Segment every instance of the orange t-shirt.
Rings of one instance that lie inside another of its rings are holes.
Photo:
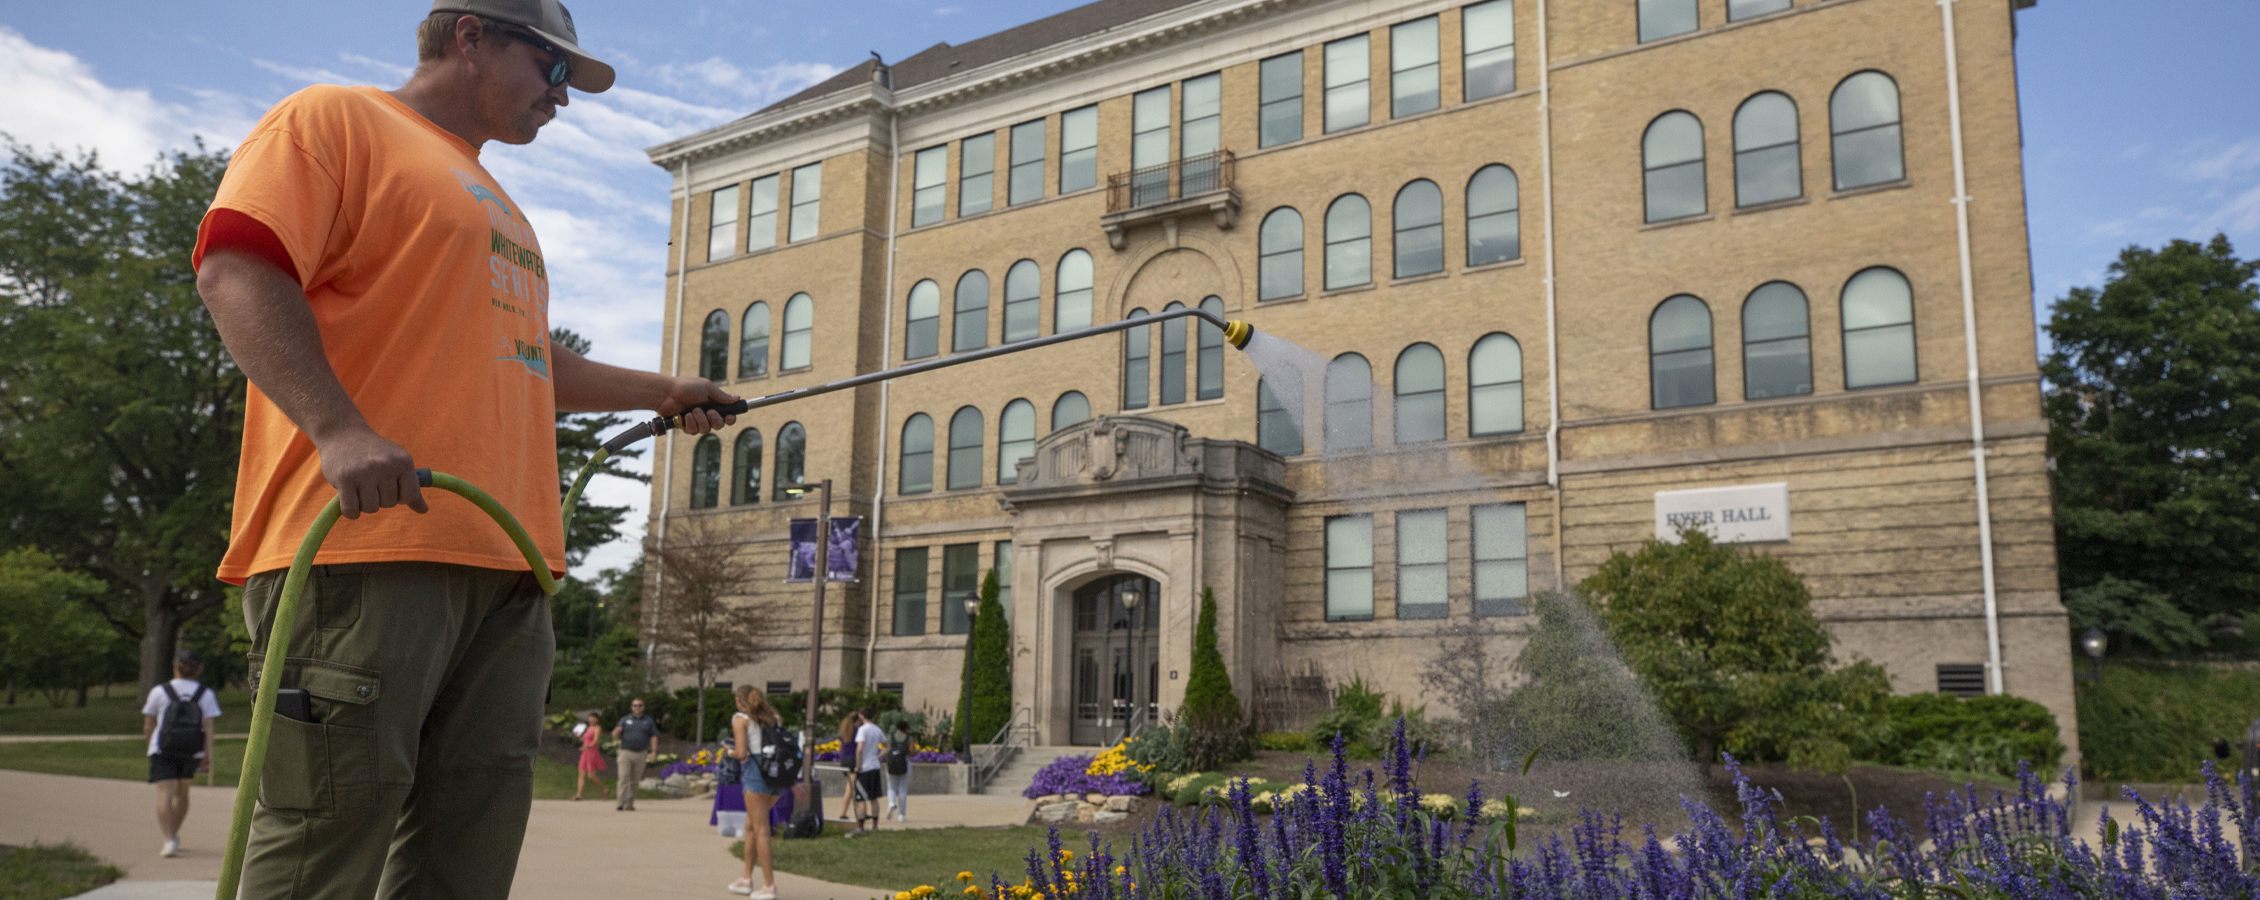
[[[232,158],[212,207],[245,214],[272,229],[294,263],[337,377],[375,431],[405,448],[420,466],[455,475],[489,492],[525,526],[553,573],[565,569],[556,459],[554,397],[549,364],[546,271],[537,242],[522,212],[484,169],[474,148],[378,89],[314,86],[286,98],[263,117]],[[235,584],[255,573],[287,567],[317,513],[334,497],[311,441],[254,385],[249,392],[230,544],[217,575]],[[524,572],[528,563],[499,526],[469,502],[448,492],[425,489],[429,515],[398,507],[338,522],[315,560],[321,564],[426,560]],[[195,257],[199,264],[214,222],[208,212]]]

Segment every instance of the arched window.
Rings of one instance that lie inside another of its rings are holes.
[[[912,360],[931,357],[939,353],[939,310],[940,298],[938,284],[930,279],[918,282],[910,291],[907,304],[907,322],[905,336],[904,360]]]
[[[799,293],[789,299],[785,307],[783,340],[779,369],[787,371],[805,368],[811,365],[813,313],[813,300],[807,293]]]
[[[759,499],[763,460],[763,436],[757,428],[748,427],[742,430],[735,439],[730,501],[733,506],[757,503]]]
[[[1519,257],[1519,182],[1515,173],[1507,166],[1494,164],[1483,167],[1470,180],[1466,189],[1467,225],[1467,265],[1472,267],[1511,260]]]
[[[1000,417],[999,438],[999,461],[997,485],[1017,484],[1018,461],[1033,456],[1035,437],[1035,413],[1032,404],[1024,399],[1016,399],[1006,405]]]
[[[1652,315],[1650,325],[1652,400],[1653,408],[1660,409],[1715,403],[1714,365],[1710,311],[1704,302],[1692,295],[1677,295],[1661,303]]]
[[[1394,395],[1395,443],[1404,444],[1442,441],[1445,436],[1444,359],[1436,347],[1418,342],[1401,353],[1396,363],[1393,381]]]
[[[1763,284],[1749,295],[1742,309],[1743,354],[1745,398],[1751,400],[1812,394],[1811,356],[1807,297],[1796,285],[1780,281]]]
[[[1259,300],[1270,300],[1296,296],[1303,293],[1304,260],[1303,255],[1303,222],[1299,212],[1291,207],[1281,207],[1266,215],[1259,231]]]
[[[1832,150],[1835,190],[1840,190],[1895,181],[1905,178],[1899,95],[1895,81],[1881,72],[1863,71],[1846,78],[1833,92],[1830,103]]]
[[[1403,278],[1443,271],[1443,216],[1441,190],[1431,181],[1420,179],[1406,184],[1397,195],[1393,208],[1394,277]]]
[[[748,378],[766,374],[767,370],[771,321],[771,310],[766,302],[757,302],[748,307],[742,319],[741,335],[739,347],[739,378]]]
[[[1198,354],[1196,400],[1220,399],[1224,393],[1224,362],[1222,330],[1206,319],[1200,319],[1193,324],[1198,333],[1197,348]],[[1221,317],[1225,311],[1220,297],[1210,296],[1201,301],[1200,309]]]
[[[1349,193],[1339,198],[1330,206],[1326,216],[1325,251],[1325,289],[1331,290],[1363,285],[1371,282],[1371,208],[1364,197]]]
[[[1054,333],[1089,327],[1092,323],[1091,309],[1092,305],[1093,265],[1091,255],[1082,249],[1074,249],[1064,255],[1060,261],[1055,278],[1055,304]]]
[[[1186,398],[1187,330],[1189,319],[1179,319],[1165,322],[1155,326],[1161,333],[1160,378],[1160,405],[1169,405],[1184,402]],[[1171,302],[1163,312],[1184,309],[1183,303]]]
[[[1031,260],[1021,260],[1008,269],[1004,289],[1003,343],[1010,343],[1029,339],[1039,336],[1040,273],[1037,264]]]
[[[1696,117],[1684,111],[1673,111],[1660,116],[1651,123],[1643,137],[1643,162],[1647,222],[1656,222],[1702,214],[1707,208],[1702,125]]]
[[[1304,451],[1303,439],[1294,414],[1272,390],[1268,382],[1259,378],[1257,413],[1258,446],[1282,456],[1301,455]]]
[[[1845,382],[1848,389],[1910,383],[1917,381],[1915,338],[1910,284],[1902,274],[1890,268],[1874,267],[1855,274],[1842,291],[1842,304]]]
[[[1126,330],[1123,373],[1123,409],[1141,409],[1148,406],[1149,401],[1151,354],[1151,325],[1139,325]],[[1147,315],[1146,309],[1140,308],[1131,311],[1127,318],[1137,318]]]
[[[1086,396],[1078,391],[1069,391],[1062,394],[1055,402],[1051,415],[1051,429],[1055,431],[1087,420],[1091,418],[1090,404]]]
[[[980,349],[986,346],[987,333],[986,316],[989,299],[989,280],[983,271],[977,269],[966,272],[958,281],[955,292],[952,352],[962,352]]]
[[[1697,0],[1638,0],[1637,9],[1639,41],[1643,43],[1694,31],[1698,28]]]
[[[929,493],[933,487],[934,426],[930,417],[923,413],[913,414],[905,423],[902,432],[900,460],[898,466],[898,493],[907,495]]]
[[[772,499],[778,501],[794,499],[806,477],[806,436],[804,428],[798,422],[786,424],[780,431],[774,465],[775,471],[772,489]]]
[[[1769,91],[1754,95],[1745,101],[1735,114],[1733,133],[1735,150],[1736,204],[1742,207],[1795,198],[1803,194],[1797,108],[1793,100],[1783,93]]]
[[[1324,449],[1328,452],[1365,448],[1371,445],[1373,428],[1371,367],[1365,358],[1355,353],[1345,353],[1331,361],[1326,369],[1324,385]]]
[[[699,365],[700,377],[717,382],[728,380],[727,366],[728,358],[729,326],[727,313],[721,310],[714,310],[703,321]]]
[[[1469,355],[1469,430],[1472,436],[1522,432],[1524,393],[1521,347],[1514,338],[1504,333],[1492,333],[1477,341]]]
[[[695,509],[706,509],[717,507],[719,494],[721,441],[712,433],[701,436],[695,444],[691,485],[691,507]]]
[[[976,407],[967,406],[954,413],[949,426],[947,487],[951,490],[978,488],[983,484],[982,459],[984,422],[982,415]]]

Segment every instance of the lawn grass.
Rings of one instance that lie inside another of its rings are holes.
[[[962,871],[974,872],[974,882],[987,892],[992,871],[1008,882],[1025,881],[1025,858],[1031,848],[1046,845],[1048,829],[1029,825],[985,828],[892,829],[851,839],[829,836],[813,839],[772,841],[775,869],[830,882],[901,892],[923,885],[933,886],[947,897],[959,896],[962,886],[955,876]],[[1062,831],[1063,846],[1083,853],[1088,839]],[[743,841],[730,844],[730,855],[742,859]]]
[[[133,740],[0,743],[0,768],[56,774],[146,782],[148,774],[146,743]],[[565,799],[572,796],[576,773],[573,767],[545,758],[536,758],[533,799]],[[241,772],[245,739],[222,739],[215,742],[214,784],[225,786],[235,785]],[[644,790],[638,798],[661,799],[664,795]],[[194,783],[204,785],[205,777],[199,774]],[[585,796],[598,796],[593,787]],[[0,897],[12,896],[0,891]]]
[[[34,692],[20,692],[16,705],[0,707],[0,735],[63,735],[142,734],[141,697],[134,686],[114,686],[110,698],[91,693],[85,708],[69,705],[60,708],[51,706],[44,697]],[[222,690],[217,697],[224,713],[216,725],[220,734],[246,732],[253,697],[249,690]]]
[[[12,900],[57,900],[78,895],[115,881],[125,874],[122,870],[101,860],[75,845],[65,843],[58,845],[34,845],[27,847],[0,847],[0,896]]]

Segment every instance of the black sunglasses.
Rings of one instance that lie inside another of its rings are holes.
[[[494,26],[491,30],[502,36],[520,41],[549,54],[552,60],[547,66],[546,75],[547,83],[553,87],[564,84],[570,79],[572,72],[570,56],[548,42],[528,32],[505,26]]]

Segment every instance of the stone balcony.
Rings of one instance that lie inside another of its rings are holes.
[[[1180,217],[1203,214],[1211,215],[1219,229],[1232,229],[1240,211],[1241,199],[1236,187],[1236,158],[1228,149],[1108,176],[1107,211],[1100,222],[1112,249],[1121,250],[1127,246],[1127,230],[1139,225],[1158,222],[1174,232]]]

